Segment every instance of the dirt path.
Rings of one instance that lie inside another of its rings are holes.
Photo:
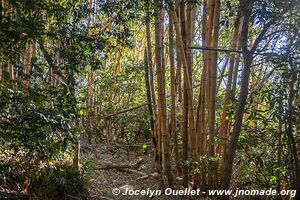
[[[82,161],[90,161],[91,168],[90,173],[90,180],[88,184],[88,188],[90,196],[90,199],[98,200],[99,199],[113,200],[116,199],[196,199],[188,196],[172,196],[160,195],[149,198],[151,197],[145,195],[141,196],[117,195],[112,194],[112,190],[115,188],[121,189],[121,193],[125,191],[125,187],[132,188],[135,190],[147,190],[148,188],[151,190],[160,190],[159,181],[158,176],[153,176],[143,180],[136,180],[141,177],[141,175],[125,172],[120,171],[115,169],[96,169],[101,167],[105,163],[111,163],[115,164],[120,165],[128,163],[136,163],[139,159],[143,159],[143,164],[136,170],[143,173],[147,174],[151,174],[155,173],[153,165],[152,157],[144,154],[140,151],[132,151],[128,152],[123,149],[118,147],[108,146],[101,144],[93,144],[88,147],[82,147]]]

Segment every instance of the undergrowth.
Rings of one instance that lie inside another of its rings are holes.
[[[54,200],[77,199],[86,199],[88,195],[86,187],[89,177],[87,164],[82,165],[81,171],[74,167],[69,163],[64,163],[52,165],[45,165],[42,167],[32,167],[28,171],[28,165],[26,169],[24,166],[16,165],[9,165],[0,163],[0,199],[37,199]]]

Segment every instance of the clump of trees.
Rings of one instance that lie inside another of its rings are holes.
[[[237,185],[241,188],[273,187],[278,190],[290,188],[300,191],[300,173],[298,144],[299,120],[299,21],[298,16],[299,4],[295,1],[218,0],[188,1],[101,1],[95,0],[85,1],[3,1],[1,3],[0,28],[1,44],[0,83],[1,94],[0,119],[0,136],[3,150],[21,151],[36,162],[57,159],[66,152],[73,154],[73,165],[78,168],[80,160],[80,141],[127,144],[144,144],[152,141],[155,167],[161,178],[161,184],[172,188],[176,183],[176,176],[182,177],[182,186],[204,189],[228,188]]]

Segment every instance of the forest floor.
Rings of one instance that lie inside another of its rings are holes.
[[[18,167],[16,158],[23,158],[24,156],[20,155],[12,157],[5,154],[0,153],[0,199],[53,200],[60,200],[64,199],[73,200],[130,200],[157,199],[168,200],[199,199],[199,196],[170,196],[164,195],[160,185],[161,181],[155,169],[151,146],[150,144],[146,149],[142,149],[142,145],[133,147],[117,145],[107,145],[99,143],[82,144],[81,151],[81,163],[86,166],[81,168],[87,170],[84,172],[86,179],[82,180],[71,171],[63,176],[60,170],[64,169],[69,170],[69,168],[57,168],[49,166],[45,168],[37,167],[42,169],[42,171],[51,173],[46,173],[40,180],[31,183],[23,179],[23,172]],[[127,190],[150,190],[154,191],[161,190],[162,194],[150,197],[149,195],[114,195],[112,191],[115,187],[123,193]],[[184,189],[181,185],[181,180],[177,178],[175,181],[175,185],[174,189]],[[62,160],[60,163],[61,166],[68,166],[72,164]],[[25,184],[19,185],[20,180]],[[66,183],[68,177],[70,182]],[[23,188],[29,188],[24,190]]]
[[[89,198],[95,200],[102,199],[106,200],[123,199],[175,199],[196,199],[195,197],[187,196],[171,196],[161,195],[149,197],[149,196],[114,195],[111,191],[115,188],[120,189],[121,193],[125,192],[125,188],[137,190],[147,190],[148,188],[151,190],[160,190],[159,178],[155,172],[153,157],[142,152],[141,146],[134,150],[125,150],[126,148],[119,146],[109,146],[101,144],[91,144],[93,145],[81,147],[81,157],[82,161],[89,161],[91,166],[90,171],[90,179],[88,184]],[[126,164],[135,166],[134,169],[130,168],[124,169],[115,169],[116,166],[128,165]],[[184,189],[178,184],[174,187],[178,189]],[[152,175],[146,178],[143,174]],[[148,153],[152,151],[148,149]]]

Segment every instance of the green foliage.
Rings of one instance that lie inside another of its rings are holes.
[[[31,188],[42,187],[53,187],[53,189],[58,195],[63,197],[67,194],[73,194],[73,195],[81,192],[84,191],[84,187],[85,181],[81,174],[80,174],[76,168],[67,164],[63,164],[63,165],[56,166],[48,169],[40,169],[36,170],[32,176]]]
[[[25,94],[21,91],[15,91],[8,89],[2,85],[0,85],[0,91],[1,95],[0,100],[0,135],[2,148],[7,149],[12,149],[16,151],[24,151],[29,159],[39,159],[44,160],[58,158],[62,152],[65,152],[74,139],[74,133],[71,127],[70,114],[67,102],[61,102],[63,96],[57,98],[52,94],[45,90],[41,90],[40,88],[32,89],[29,94]],[[60,104],[60,106],[52,107],[56,104]],[[49,99],[54,100],[50,103]]]

